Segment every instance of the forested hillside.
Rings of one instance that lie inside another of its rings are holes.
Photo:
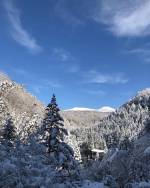
[[[133,98],[119,108],[115,112],[107,113],[89,111],[85,111],[71,112],[73,111],[59,112],[54,94],[51,101],[46,107],[39,101],[25,90],[21,85],[17,84],[11,80],[4,74],[0,74],[0,157],[1,161],[0,166],[0,187],[16,187],[20,188],[25,187],[54,187],[52,188],[76,187],[91,188],[89,187],[116,188],[136,188],[149,188],[150,168],[149,162],[150,157],[150,89],[146,89],[140,92]],[[89,158],[92,149],[97,149],[94,151],[105,151],[103,158]],[[83,161],[83,150],[87,159]]]
[[[141,91],[132,99],[123,105],[114,112],[108,116],[98,122],[96,126],[92,126],[89,128],[83,128],[74,130],[72,133],[80,140],[80,138],[85,137],[87,138],[87,142],[91,143],[92,140],[97,143],[99,144],[102,142],[106,142],[108,148],[114,147],[118,147],[118,146],[126,137],[130,140],[135,140],[143,131],[145,125],[144,124],[150,113],[150,89],[146,89],[142,91]]]

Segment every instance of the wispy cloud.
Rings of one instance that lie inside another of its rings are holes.
[[[129,0],[124,1],[116,0],[111,0],[113,1],[107,0],[103,0],[99,1],[96,2],[98,2],[97,7],[99,7],[100,8],[95,8],[94,15],[93,13],[93,18],[96,22],[101,23],[103,23],[107,25],[109,30],[114,34],[118,36],[126,36],[133,37],[149,35],[150,33],[150,19],[148,19],[150,16],[150,1],[148,0],[142,0],[144,1],[138,0],[131,1]]]
[[[60,61],[65,62],[74,60],[74,59],[70,52],[62,48],[54,48],[52,52],[52,57]]]
[[[59,64],[59,62],[62,64],[57,65],[62,68],[67,72],[70,73],[75,73],[79,72],[80,68],[78,63],[77,63],[78,61],[70,52],[62,48],[55,48],[52,50],[51,57],[51,58],[58,62]]]
[[[129,79],[125,77],[123,73],[111,74],[103,74],[100,72],[94,71],[96,70],[92,70],[90,71],[85,73],[84,76],[84,83],[89,83],[104,84],[124,84],[128,82],[129,80]]]
[[[30,52],[35,53],[37,53],[41,51],[42,49],[42,47],[37,44],[37,42],[34,37],[29,34],[24,28],[21,20],[20,11],[15,5],[13,0],[4,0],[3,2],[5,10],[6,10],[7,15],[10,25],[10,33],[13,39],[21,45],[27,48]]]
[[[150,50],[145,48],[134,48],[129,50],[126,52],[133,54],[139,54],[142,55],[140,54],[149,55],[150,54]]]
[[[149,64],[150,62],[150,49],[146,47],[141,48],[143,47],[139,48],[135,48],[127,50],[126,53],[136,55],[136,57],[137,57],[142,60],[145,64]]]
[[[74,2],[67,0],[58,0],[55,4],[55,11],[56,15],[66,22],[73,26],[82,26],[86,25],[89,21],[93,20],[99,24],[104,24],[107,26],[108,30],[112,32],[113,34],[117,36],[132,37],[138,37],[148,35],[150,34],[150,20],[148,19],[150,16],[150,1],[148,0],[133,0],[135,1],[129,0],[123,0],[125,1],[117,0],[90,0],[82,1],[78,0]],[[71,6],[72,2],[74,4]]]

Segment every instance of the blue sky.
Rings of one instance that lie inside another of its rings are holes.
[[[132,1],[128,0],[124,1],[116,0],[52,0],[37,1],[33,0],[28,1],[24,0],[1,0],[0,5],[0,71],[6,73],[14,80],[24,85],[28,91],[29,91],[46,104],[50,101],[52,93],[56,94],[60,107],[64,109],[71,108],[77,106],[83,107],[98,108],[105,105],[108,105],[116,108],[128,100],[140,90],[150,87],[150,19],[150,0],[136,0]]]

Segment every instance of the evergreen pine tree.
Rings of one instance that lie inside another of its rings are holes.
[[[145,125],[145,132],[148,133],[150,132],[150,117],[148,117],[144,123]]]
[[[7,144],[9,146],[13,146],[13,141],[14,141],[16,137],[16,133],[15,126],[13,124],[11,117],[9,117],[6,122],[2,130],[1,135],[1,141],[3,144]]]
[[[122,139],[119,145],[119,149],[124,150],[130,150],[133,146],[133,141],[128,138],[130,137],[126,135],[123,140]]]
[[[57,167],[68,170],[68,172],[71,170],[76,168],[76,162],[75,162],[73,149],[66,143],[64,141],[65,136],[69,134],[68,133],[66,129],[64,128],[63,119],[60,115],[59,113],[60,109],[59,109],[57,104],[55,95],[53,95],[51,101],[50,105],[49,103],[46,109],[46,116],[43,123],[45,135],[44,142],[47,147],[49,156]]]

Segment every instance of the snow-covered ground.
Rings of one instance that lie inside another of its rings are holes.
[[[150,188],[150,182],[142,182],[136,183],[137,182],[129,184],[129,187],[134,188]]]
[[[92,181],[85,180],[85,181],[81,183],[82,182],[72,182],[72,187],[79,188],[108,188],[106,185],[105,187],[103,183],[95,182],[90,182]],[[67,188],[68,185],[69,187],[69,183],[63,184],[65,183],[61,184],[56,184],[56,187],[59,188]]]

